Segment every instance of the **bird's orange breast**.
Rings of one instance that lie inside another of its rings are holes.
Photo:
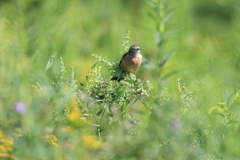
[[[142,57],[143,56],[139,55],[135,57],[127,57],[123,59],[120,65],[121,69],[124,71],[134,73],[137,71],[142,62]]]

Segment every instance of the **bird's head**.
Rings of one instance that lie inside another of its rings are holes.
[[[132,45],[129,49],[129,51],[134,53],[137,54],[135,53],[140,53],[140,47],[137,45]]]

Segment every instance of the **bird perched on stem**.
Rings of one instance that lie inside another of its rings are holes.
[[[123,56],[119,64],[120,68],[121,68],[122,72],[121,76],[115,76],[110,79],[113,80],[120,82],[122,80],[123,80],[122,74],[125,72],[135,73],[138,69],[142,62],[142,56],[140,52],[140,47],[137,45],[132,45],[129,49],[129,51],[123,55]]]

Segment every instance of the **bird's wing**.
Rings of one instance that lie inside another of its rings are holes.
[[[129,56],[128,52],[124,54],[119,64],[119,67],[121,65],[122,61],[124,58]]]

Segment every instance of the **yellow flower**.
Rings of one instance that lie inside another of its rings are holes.
[[[22,137],[22,134],[14,133],[12,134],[17,137]]]
[[[6,144],[4,145],[12,146],[13,144],[13,138],[9,137],[5,136],[7,137],[1,138],[0,137],[0,142]]]
[[[8,158],[17,159],[15,157],[10,155],[11,154],[5,153],[0,153],[0,157]]]
[[[12,150],[11,146],[4,145],[0,145],[0,152],[3,152],[12,151]]]
[[[71,121],[75,121],[79,119],[81,115],[81,112],[79,108],[74,108],[68,115],[68,119]]]
[[[21,133],[21,129],[19,128],[15,128],[15,129],[17,133],[13,133],[13,136],[18,137],[23,137],[23,135]]]
[[[11,154],[5,153],[3,152],[11,152],[12,150],[12,145],[14,144],[13,139],[12,137],[5,136],[3,131],[1,129],[0,132],[0,157],[10,158],[14,158],[16,157],[9,155]]]
[[[58,147],[58,144],[56,143],[57,139],[55,135],[51,134],[49,135],[48,135],[45,137],[47,141],[50,145]]]
[[[100,143],[96,138],[90,135],[85,135],[83,138],[84,144],[86,147],[86,148],[94,150],[97,149],[101,148],[101,144]]]

